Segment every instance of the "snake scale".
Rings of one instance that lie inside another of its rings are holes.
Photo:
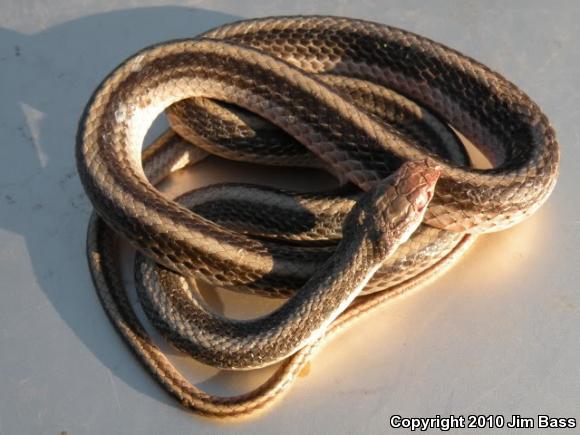
[[[324,341],[391,299],[443,273],[468,248],[478,234],[505,229],[527,218],[545,202],[556,184],[560,150],[549,120],[528,96],[505,78],[461,53],[411,32],[362,20],[320,16],[257,18],[221,26],[194,38],[163,43],[144,49],[125,61],[100,84],[87,105],[79,124],[76,153],[80,179],[95,209],[88,231],[88,259],[95,285],[109,318],[155,378],[187,407],[200,414],[219,417],[245,416],[274,402]],[[339,180],[340,188],[327,192],[300,193],[244,184],[221,184],[194,190],[174,199],[164,196],[155,186],[173,172],[200,161],[208,154],[268,165],[307,166],[325,169]],[[135,269],[138,294],[146,315],[168,340],[204,363],[227,369],[250,369],[282,361],[275,373],[261,386],[241,396],[221,397],[206,394],[186,380],[154,343],[129,303],[118,262],[118,235],[130,242],[138,252]],[[211,311],[190,284],[190,277],[242,292],[289,299],[279,308],[261,318],[243,321],[226,319]],[[165,110],[172,128],[142,152],[144,137],[154,119]],[[475,145],[493,165],[491,169],[473,168],[457,131]]]

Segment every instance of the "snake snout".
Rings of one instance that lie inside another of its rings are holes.
[[[430,158],[424,160],[407,162],[403,164],[395,176],[394,185],[401,201],[406,201],[416,213],[423,214],[428,204],[434,196],[435,186],[440,175],[440,167]]]

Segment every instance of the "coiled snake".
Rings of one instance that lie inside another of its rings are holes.
[[[469,246],[477,233],[501,230],[519,222],[543,205],[558,178],[559,149],[552,127],[537,105],[513,84],[481,64],[449,48],[409,32],[379,24],[345,18],[315,16],[262,18],[225,25],[191,39],[163,43],[143,50],[122,63],[95,91],[81,118],[77,141],[77,166],[83,185],[95,208],[88,234],[89,265],[101,300],[115,326],[159,382],[186,406],[201,414],[224,417],[248,414],[271,403],[287,386],[323,341],[387,300],[443,272]],[[277,165],[317,166],[330,171],[345,185],[332,193],[302,194],[246,185],[217,185],[194,191],[173,202],[153,186],[171,172],[201,160],[207,152],[238,160]],[[125,237],[139,252],[136,265],[138,292],[146,314],[171,342],[202,361],[217,367],[239,369],[259,367],[285,359],[274,375],[260,387],[246,395],[222,398],[209,395],[190,384],[154,344],[130,305],[116,259],[115,233]],[[187,285],[187,275],[239,291],[291,299],[271,314],[251,321],[233,321],[213,314]],[[172,128],[141,155],[144,136],[155,117],[166,109]],[[493,169],[473,169],[455,130],[475,144],[493,165]]]

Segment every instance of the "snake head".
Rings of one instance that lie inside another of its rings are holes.
[[[397,198],[391,204],[391,208],[390,212],[395,212],[398,207],[397,201],[407,201],[409,206],[408,214],[415,215],[420,220],[422,220],[427,207],[434,195],[435,186],[440,175],[440,168],[433,159],[428,158],[424,160],[405,162],[393,176],[391,183],[397,194]]]
[[[368,229],[367,235],[383,256],[387,256],[395,250],[400,244],[406,242],[422,221],[429,203],[433,197],[436,184],[440,174],[440,169],[432,159],[406,162],[392,175],[376,184],[359,202],[360,214],[355,218],[358,222],[352,227],[364,228]]]

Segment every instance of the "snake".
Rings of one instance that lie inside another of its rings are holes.
[[[122,62],[95,90],[80,118],[75,156],[80,180],[95,209],[88,228],[87,251],[92,277],[103,306],[118,331],[157,380],[189,409],[204,415],[223,417],[248,415],[273,403],[325,341],[393,298],[422,285],[447,270],[473,242],[478,234],[506,229],[531,216],[548,198],[557,181],[560,156],[555,132],[545,114],[521,89],[484,65],[444,45],[408,31],[363,20],[325,16],[292,16],[251,19],[224,25],[192,38],[161,43],[144,49]],[[155,186],[170,174],[203,158],[209,153],[232,159],[277,165],[308,166],[325,169],[339,180],[341,187],[332,192],[300,193],[246,185],[216,185],[170,199]],[[135,270],[138,293],[146,315],[174,345],[207,364],[229,369],[249,369],[284,361],[263,385],[241,396],[219,397],[205,393],[187,381],[157,347],[130,304],[116,255],[119,238],[129,241],[138,251]],[[217,286],[268,296],[289,298],[279,309],[261,318],[244,321],[228,320],[209,310],[190,287],[191,276]],[[165,110],[172,129],[143,152],[143,140],[154,119]],[[462,146],[462,137],[474,144],[491,163],[491,169],[474,168]]]

